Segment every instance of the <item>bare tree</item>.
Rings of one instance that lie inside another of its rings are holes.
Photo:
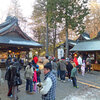
[[[100,30],[100,8],[99,4],[95,1],[90,1],[89,4],[90,9],[90,13],[87,17],[85,23],[86,27],[86,31],[89,33],[90,33],[91,38],[95,37]]]

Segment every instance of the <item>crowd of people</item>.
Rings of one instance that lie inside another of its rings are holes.
[[[41,71],[37,62],[38,62],[38,58],[37,56],[33,56],[33,59],[27,62],[27,63],[24,67],[24,76],[26,80],[26,92],[32,94],[37,92],[37,91],[42,94],[42,100],[55,100],[55,94],[57,82],[57,80],[59,80],[64,83],[66,82],[65,80],[66,76],[68,77],[68,81],[72,81],[73,85],[73,87],[78,88],[77,84],[77,80],[76,78],[77,72],[82,74],[83,77],[86,72],[90,72],[91,70],[91,61],[89,57],[88,56],[86,60],[82,59],[82,55],[80,53],[78,57],[76,54],[75,54],[73,59],[72,59],[61,57],[61,59],[57,59],[54,57],[50,59],[48,58],[50,57],[46,56],[43,62],[44,70],[44,80],[45,81],[41,82],[41,77],[40,79],[41,73]],[[22,84],[22,81],[20,73],[21,67],[21,65],[18,59],[15,56],[14,58],[8,57],[7,61],[6,62],[6,70],[5,79],[7,80],[8,86],[8,94],[6,94],[14,99],[12,100],[18,100],[17,92],[19,91],[18,86]],[[38,87],[38,91],[37,89]]]
[[[7,61],[6,62],[6,69],[5,80],[7,80],[8,86],[8,95],[7,93],[8,96],[13,98],[13,100],[18,100],[17,92],[19,91],[18,86],[22,84],[22,79],[21,81],[20,73],[21,67],[19,62],[17,58],[15,56],[14,58],[8,57]]]

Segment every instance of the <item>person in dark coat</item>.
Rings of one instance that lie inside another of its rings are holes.
[[[20,79],[20,73],[18,71],[17,66],[16,66],[13,64],[10,69],[11,72],[10,77],[10,82],[12,90],[12,92],[13,100],[18,100],[17,92],[19,91],[17,91],[18,85],[22,84],[19,82],[21,82]]]
[[[14,63],[10,63],[9,66],[9,68],[8,66],[5,74],[5,80],[7,80],[8,88],[8,92],[7,96],[11,97],[12,95],[12,90],[10,78],[11,76],[11,67],[13,64]]]
[[[5,63],[6,69],[7,70],[8,70],[10,65],[12,61],[12,58],[10,57],[9,56]]]
[[[13,61],[13,65],[17,67],[17,70],[20,74],[21,66],[17,58],[14,58]]]
[[[20,79],[20,74],[21,66],[17,58],[15,56],[13,59],[13,65],[16,66],[17,70],[17,72],[19,73],[19,77]],[[18,90],[18,85],[17,87],[17,91],[20,92],[19,88]]]
[[[71,81],[71,70],[73,69],[73,65],[70,63],[71,62],[67,60],[66,63],[66,68],[68,72],[68,81]]]

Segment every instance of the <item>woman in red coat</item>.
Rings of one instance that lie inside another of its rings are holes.
[[[36,65],[38,61],[38,57],[34,55],[33,59],[35,63]]]
[[[78,64],[77,55],[75,53],[74,57],[73,61],[74,61],[76,66],[78,66]]]

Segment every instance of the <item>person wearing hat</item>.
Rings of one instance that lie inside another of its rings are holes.
[[[56,61],[56,59],[54,59],[52,63],[52,72],[53,72],[56,77],[57,75],[57,66],[58,68]]]
[[[49,62],[48,57],[49,56],[45,56],[45,60],[43,61],[43,65],[45,65]]]
[[[56,86],[56,77],[52,72],[52,67],[51,63],[47,63],[44,67],[44,74],[45,76],[44,81],[45,82],[41,83],[41,87],[40,85],[36,85],[40,87],[40,93],[42,94],[42,100],[55,100],[55,96]]]

